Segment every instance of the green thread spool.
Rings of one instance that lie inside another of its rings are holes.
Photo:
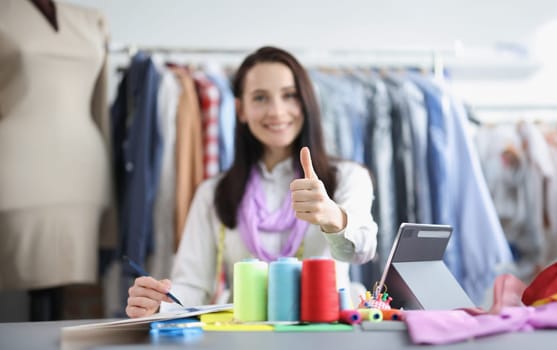
[[[357,310],[360,315],[361,319],[364,320],[374,322],[379,322],[383,321],[383,314],[382,310],[373,308],[360,308]]]
[[[267,289],[268,267],[266,262],[255,259],[246,259],[234,264],[233,289],[233,305],[234,319],[242,322],[267,321]]]
[[[379,322],[383,321],[383,314],[381,310],[379,309],[375,309],[371,308],[373,309],[369,309],[369,315],[368,320],[372,322]]]

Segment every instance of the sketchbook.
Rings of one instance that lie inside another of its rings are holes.
[[[150,327],[151,322],[198,316],[200,315],[233,309],[233,304],[206,305],[190,307],[170,312],[158,313],[146,317],[125,319],[86,324],[74,326],[63,327],[61,331],[61,345],[62,349],[77,349],[89,347],[93,345],[110,344],[127,344],[142,343],[149,339],[148,331]]]

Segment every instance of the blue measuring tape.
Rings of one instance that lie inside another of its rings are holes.
[[[196,318],[188,317],[190,318],[183,318],[152,322],[150,325],[150,336],[155,340],[161,337],[175,337],[180,338],[183,340],[193,340],[198,338],[203,334],[202,323]]]

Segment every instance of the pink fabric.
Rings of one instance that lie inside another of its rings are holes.
[[[526,288],[526,284],[517,278],[509,274],[497,276],[493,288],[493,304],[489,310],[487,311],[481,308],[469,308],[461,309],[473,316],[489,314],[496,315],[500,314],[502,309],[509,306],[520,306],[524,305],[521,300],[522,294]]]
[[[505,274],[497,277],[494,284],[493,299],[493,304],[489,311],[490,314],[499,314],[503,307],[516,306],[522,306],[521,296],[526,288],[526,284],[513,275]]]
[[[500,275],[495,279],[493,294],[493,304],[488,311],[480,308],[468,308],[463,310],[472,315],[488,314],[499,314],[503,307],[527,305],[535,306],[542,301],[551,303],[553,294],[557,293],[557,263],[549,266],[539,273],[531,284],[527,286],[526,284],[514,276],[509,274]]]
[[[557,328],[557,302],[551,302],[553,303],[546,304],[539,306],[535,307],[536,312],[529,317],[529,322],[535,329],[550,328],[554,329]]]
[[[411,339],[415,344],[447,344],[485,336],[507,332],[522,331],[543,328],[557,328],[557,303],[556,302],[536,307],[517,306],[513,307],[504,307],[499,315],[486,314],[474,316],[464,310],[414,311],[405,311],[405,319]]]
[[[497,277],[494,283],[493,298],[493,304],[489,310],[487,311],[481,308],[469,308],[461,309],[472,315],[492,314],[499,315],[503,307],[522,306],[521,296],[526,288],[526,284],[514,276],[509,274],[505,274]]]

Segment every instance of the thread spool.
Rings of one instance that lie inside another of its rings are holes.
[[[358,310],[341,310],[339,313],[339,322],[352,325],[355,324],[360,324],[362,320],[362,319]]]
[[[403,314],[401,310],[397,309],[390,309],[388,310],[381,310],[383,315],[383,319],[385,320],[398,321],[402,321],[403,319]]]
[[[336,286],[336,280],[335,263],[333,259],[319,258],[310,258],[303,261],[302,265],[301,288],[301,321],[306,322],[320,322],[324,323],[337,321],[339,316],[339,298]]]
[[[372,309],[365,308],[361,308],[357,310],[360,315],[362,320],[367,320],[373,322],[381,322],[383,319],[383,315],[382,310],[378,309],[376,309],[370,308]]]
[[[364,320],[369,320],[369,309],[367,308],[358,308],[357,310],[360,315],[361,319]]]
[[[297,258],[289,257],[280,257],[277,261],[271,262],[269,266],[268,285],[268,292],[267,315],[269,321],[299,321],[300,317],[300,283],[302,264]]]
[[[339,298],[340,310],[353,310],[354,308],[348,292],[345,288],[340,288],[339,291]]]
[[[234,319],[243,322],[262,321],[266,321],[267,315],[267,288],[268,266],[266,262],[255,259],[246,259],[234,264],[233,289],[233,307]]]

